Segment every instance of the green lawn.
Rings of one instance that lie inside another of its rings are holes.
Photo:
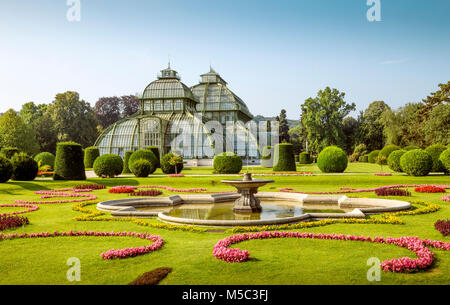
[[[160,284],[450,284],[450,252],[432,249],[436,256],[435,264],[430,270],[412,274],[382,273],[381,282],[370,282],[366,280],[367,258],[376,257],[382,260],[404,256],[415,257],[412,252],[395,246],[360,242],[294,239],[253,240],[240,243],[236,246],[250,251],[251,260],[244,263],[228,264],[211,256],[213,247],[217,241],[232,233],[196,233],[150,228],[127,222],[80,222],[72,219],[83,214],[72,210],[73,203],[41,205],[38,211],[26,214],[32,224],[7,232],[29,232],[82,230],[105,231],[135,231],[161,235],[166,242],[159,251],[137,257],[117,260],[102,260],[100,253],[110,249],[146,245],[147,241],[129,237],[63,237],[44,239],[25,239],[0,241],[0,284],[80,284],[66,281],[67,263],[68,257],[78,257],[81,261],[81,284],[127,284],[141,274],[159,267],[170,267],[174,270]],[[356,174],[282,177],[270,177],[276,182],[266,186],[261,191],[274,191],[282,187],[290,187],[302,191],[337,190],[342,186],[365,188],[394,184],[450,184],[450,176],[437,175],[422,177],[411,177],[399,174],[383,177],[373,176],[373,172],[379,172],[379,166],[371,164],[350,164],[346,172]],[[450,242],[450,237],[444,237],[432,226],[437,219],[448,219],[450,215],[450,204],[440,200],[442,194],[417,194],[411,189],[413,195],[410,199],[426,200],[440,205],[441,209],[435,213],[413,216],[400,216],[405,223],[401,225],[373,224],[337,224],[301,230],[309,232],[338,233],[372,236],[416,236]],[[233,190],[220,183],[221,176],[204,176],[172,178],[154,176],[147,178],[90,179],[84,183],[103,183],[109,185],[165,185],[178,188],[204,187],[210,190]],[[32,191],[75,186],[78,182],[68,181],[36,180],[31,182],[11,182],[0,184],[1,204],[12,203],[16,200],[40,200]],[[125,198],[125,194],[110,194],[105,190],[93,191],[100,199]],[[211,174],[211,168],[196,168],[183,170],[184,175]],[[300,171],[317,171],[315,165],[298,167]],[[251,168],[251,172],[271,172],[271,169]],[[16,208],[0,208],[0,213],[19,210]],[[368,197],[374,197],[374,193],[361,193]],[[147,222],[159,222],[155,218]],[[171,195],[165,190],[163,196]]]

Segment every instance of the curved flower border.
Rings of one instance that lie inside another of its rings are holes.
[[[29,209],[25,210],[19,211],[5,213],[1,213],[0,216],[5,216],[14,215],[23,214],[35,211],[39,209],[40,208],[36,205],[26,204],[1,204],[0,207],[25,207]]]
[[[71,231],[67,232],[60,232],[56,231],[52,233],[48,232],[34,233],[29,234],[27,233],[16,233],[4,234],[0,233],[0,240],[8,240],[23,238],[39,238],[60,237],[83,236],[118,236],[135,237],[153,241],[152,245],[119,249],[111,249],[100,254],[103,259],[121,259],[141,255],[158,250],[163,246],[164,240],[158,235],[153,235],[145,233],[129,232],[114,232],[76,231]]]
[[[90,189],[75,189],[67,188],[65,189],[59,189],[47,191],[48,190],[40,191],[35,191],[34,193],[42,196],[39,197],[43,199],[59,197],[60,198],[64,198],[68,197],[71,198],[76,197],[74,198],[82,197],[81,199],[61,200],[39,201],[31,201],[17,200],[13,202],[20,204],[56,204],[60,203],[81,202],[94,200],[98,198],[96,195],[90,194],[79,194],[82,192],[86,192],[93,191]],[[64,193],[69,191],[74,193]]]
[[[346,240],[387,244],[391,244],[411,250],[417,255],[418,259],[412,259],[408,257],[403,257],[396,259],[386,260],[381,263],[381,267],[384,271],[397,272],[411,272],[426,269],[432,265],[434,258],[434,254],[425,246],[430,246],[439,249],[450,251],[450,243],[439,241],[434,241],[427,239],[420,239],[417,237],[402,237],[398,238],[386,237],[377,237],[373,238],[369,237],[339,234],[314,233],[298,232],[264,232],[239,234],[230,236],[217,242],[213,249],[213,256],[229,263],[238,262],[243,262],[249,259],[250,255],[249,251],[238,248],[227,248],[231,245],[239,243],[243,241],[257,239],[284,238],[303,238],[333,240]]]
[[[445,196],[441,197],[441,200],[446,202],[450,202],[450,195],[443,195]]]

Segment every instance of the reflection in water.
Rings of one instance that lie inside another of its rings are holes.
[[[308,205],[307,209],[301,206],[297,203],[289,203],[278,201],[262,201],[261,204],[262,208],[262,212],[258,213],[237,213],[233,211],[234,202],[208,204],[183,204],[166,210],[170,216],[182,218],[209,220],[260,220],[298,216],[308,212],[315,213],[344,213],[345,211],[340,209],[336,206],[322,206],[318,205],[314,206]],[[155,208],[137,208],[140,210],[149,210]]]

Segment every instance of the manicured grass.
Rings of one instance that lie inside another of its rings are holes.
[[[64,204],[40,205],[40,210],[22,215],[29,218],[31,224],[14,230],[8,230],[2,233],[82,230],[105,231],[135,231],[161,235],[166,243],[160,250],[137,257],[118,260],[103,260],[99,254],[105,250],[146,245],[149,241],[128,237],[61,237],[45,239],[26,239],[0,241],[0,284],[127,284],[143,273],[159,267],[170,267],[174,270],[159,284],[450,284],[450,252],[432,249],[436,256],[435,265],[428,271],[411,274],[382,273],[380,282],[369,282],[366,278],[368,257],[377,257],[382,260],[404,256],[415,257],[411,251],[390,245],[342,241],[291,239],[254,240],[241,243],[236,246],[251,251],[251,260],[244,263],[229,264],[213,257],[212,250],[216,242],[232,234],[228,232],[222,233],[196,233],[158,229],[140,226],[129,222],[80,222],[72,219],[83,214],[72,210],[73,202]],[[450,177],[441,175],[422,177],[411,177],[404,175],[377,177],[371,173],[379,171],[379,165],[352,163],[347,170],[353,173],[370,172],[366,174],[331,176],[326,175],[285,177],[270,177],[277,182],[265,186],[261,191],[275,191],[283,186],[303,191],[336,191],[342,186],[364,188],[395,184],[450,184]],[[308,232],[339,233],[370,236],[416,236],[450,242],[450,237],[444,237],[432,226],[437,219],[448,219],[450,215],[450,204],[439,200],[442,194],[415,193],[411,187],[412,197],[391,197],[403,200],[426,200],[440,205],[441,209],[435,213],[413,216],[401,216],[404,225],[369,224],[337,224],[301,230]],[[221,176],[186,177],[174,178],[153,176],[146,178],[90,179],[81,183],[103,183],[109,186],[120,185],[165,185],[177,188],[194,188],[203,187],[213,191],[233,189],[220,183]],[[70,187],[80,183],[72,181],[35,180],[31,182],[10,182],[0,185],[0,199],[3,204],[12,203],[16,200],[41,200],[32,192],[38,190]],[[81,261],[81,282],[67,282],[66,275],[68,268],[66,262],[69,257],[78,257]],[[124,194],[109,194],[106,190],[92,191],[101,200],[128,197]],[[184,174],[211,174],[211,169],[198,168],[183,170]],[[301,166],[301,171],[315,171],[315,165]],[[271,170],[259,168],[249,168],[255,172],[271,172]],[[0,213],[23,209],[9,208],[0,208]],[[360,196],[375,197],[374,193],[361,193]],[[174,194],[163,189],[163,196]],[[159,222],[155,218],[147,222]],[[95,205],[90,205],[89,209],[95,209]]]

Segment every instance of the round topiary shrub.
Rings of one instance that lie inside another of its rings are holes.
[[[39,167],[45,166],[49,166],[52,170],[54,168],[55,158],[55,157],[52,153],[48,152],[41,152],[34,157],[34,159],[38,164]]]
[[[82,148],[80,144],[73,142],[61,142],[57,144],[56,153],[54,173],[53,180],[84,180],[86,179]]]
[[[368,155],[368,162],[371,163],[375,163],[375,158],[379,156],[378,155],[380,151],[381,150],[375,150],[371,152]]]
[[[2,154],[6,157],[6,158],[11,159],[13,155],[20,152],[18,148],[16,147],[3,147],[0,152]]]
[[[94,163],[96,159],[100,156],[99,148],[97,147],[87,147],[84,151],[84,167],[87,168],[93,168]]]
[[[274,151],[273,167],[273,171],[296,171],[296,167],[294,155],[293,150],[293,145],[289,143],[282,143],[276,145]]]
[[[445,168],[446,168],[446,172],[449,173],[450,171],[450,148],[447,148],[446,150],[442,152],[439,159],[442,163]]]
[[[133,174],[137,177],[148,177],[150,173],[154,173],[154,164],[152,164],[149,160],[145,159],[138,159],[131,164],[130,169]]]
[[[273,165],[273,147],[271,146],[265,146],[263,149],[261,159],[261,166],[264,167],[271,168]]]
[[[402,149],[399,146],[395,145],[387,145],[380,151],[378,156],[383,156],[385,157],[383,163],[383,164],[387,164],[387,162],[389,155],[394,151]]]
[[[133,152],[134,151],[126,151],[124,157],[124,162],[123,169],[122,173],[124,174],[128,174],[132,172],[131,171],[129,167],[129,159]]]
[[[402,170],[400,164],[400,158],[408,151],[402,150],[396,150],[391,153],[388,158],[387,163],[390,169],[396,172],[402,172]]]
[[[410,145],[405,147],[402,149],[406,151],[412,150],[419,149],[421,148],[413,145]]]
[[[222,155],[218,155],[214,157],[213,165],[214,169],[215,172],[221,174],[233,174],[238,173],[241,171],[242,167],[242,158],[236,154],[228,154],[224,152]]]
[[[423,150],[417,149],[415,150],[411,150],[406,152],[400,159],[400,164],[402,171],[409,175],[416,176],[425,176],[431,171],[433,162],[430,154]]]
[[[143,149],[144,150],[139,150],[132,153],[128,161],[128,165],[131,171],[133,172],[132,167],[133,163],[138,160],[141,159],[148,160],[151,165],[151,169],[149,173],[150,174],[152,174],[157,168],[158,161],[156,157],[153,152],[149,150]]]
[[[181,172],[183,168],[183,160],[182,156],[173,153],[169,153],[165,155],[164,155],[160,163],[161,170],[166,174],[177,174]]]
[[[160,168],[160,161],[161,163],[159,149],[157,146],[150,146],[145,149],[152,151],[154,154],[156,158],[158,163],[157,164],[157,168]]]
[[[11,162],[13,170],[11,175],[12,180],[21,181],[29,181],[34,180],[37,175],[38,171],[38,165],[36,161],[25,153],[17,153],[11,158]]]
[[[123,169],[123,162],[120,156],[113,154],[105,154],[100,156],[94,161],[93,168],[96,175],[100,177],[107,177],[112,178],[116,176],[121,174]]]
[[[10,160],[5,157],[0,155],[0,183],[2,183],[6,182],[11,178],[13,171],[13,167]]]
[[[441,153],[447,149],[447,147],[443,145],[439,144],[435,144],[426,148],[425,151],[429,153],[431,156],[433,160],[433,165],[431,171],[432,172],[447,172],[447,169],[439,158],[440,158]]]
[[[313,162],[311,155],[307,152],[301,152],[299,155],[299,164],[312,164]]]
[[[318,156],[317,163],[318,166],[321,171],[327,173],[337,173],[344,172],[347,167],[348,163],[348,159],[346,154],[341,148],[334,146],[329,146],[320,152]]]

